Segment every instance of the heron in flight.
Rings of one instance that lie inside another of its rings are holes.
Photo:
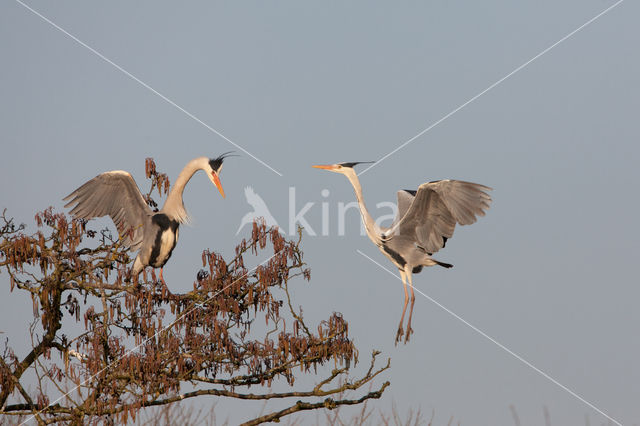
[[[411,306],[405,338],[405,344],[412,334],[411,321],[415,298],[411,274],[421,272],[423,267],[437,265],[450,269],[453,265],[436,260],[431,256],[444,247],[453,234],[456,224],[467,225],[476,222],[478,216],[483,216],[490,205],[492,199],[487,193],[491,188],[479,184],[455,180],[442,180],[424,183],[415,190],[401,190],[397,192],[398,213],[390,227],[381,227],[375,223],[365,205],[359,180],[353,166],[364,162],[353,162],[328,165],[317,165],[313,167],[343,174],[348,178],[354,189],[367,235],[382,252],[398,268],[404,287],[405,300],[401,318],[396,337],[396,344],[402,338],[404,318],[409,299],[407,288],[407,280],[411,289]]]
[[[179,174],[161,210],[154,213],[148,205],[130,173],[120,170],[105,172],[88,181],[65,198],[68,202],[65,207],[72,207],[71,211],[72,217],[87,220],[98,217],[110,216],[117,228],[123,245],[139,252],[130,271],[134,281],[146,266],[160,268],[160,281],[166,285],[163,278],[163,267],[170,257],[178,239],[179,225],[188,221],[189,217],[183,203],[183,192],[187,183],[198,170],[204,170],[211,181],[218,189],[224,199],[225,194],[220,182],[219,175],[228,152],[216,158],[199,157],[190,161]]]

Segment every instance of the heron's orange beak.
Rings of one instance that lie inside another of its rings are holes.
[[[221,194],[224,199],[225,197],[225,193],[222,187],[218,174],[215,171],[211,173],[212,181],[215,185]]]
[[[312,167],[320,169],[323,169],[333,171],[337,169],[336,165],[313,165]]]

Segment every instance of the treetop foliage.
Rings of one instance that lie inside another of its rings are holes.
[[[237,243],[234,257],[227,260],[211,249],[202,251],[202,268],[195,274],[192,291],[176,295],[155,278],[154,270],[136,285],[126,281],[132,252],[107,230],[93,230],[88,222],[71,219],[49,208],[35,215],[38,230],[30,235],[3,212],[0,222],[0,272],[7,275],[11,290],[30,295],[33,307],[33,322],[24,326],[33,348],[26,354],[17,354],[6,339],[0,360],[0,416],[35,420],[40,424],[59,422],[77,423],[122,422],[135,419],[142,408],[171,404],[205,395],[250,400],[285,400],[291,405],[247,422],[253,424],[275,420],[298,411],[358,404],[380,396],[389,383],[353,399],[343,397],[369,383],[390,365],[375,368],[376,352],[367,371],[357,380],[348,375],[358,360],[358,352],[348,333],[348,325],[341,314],[334,312],[313,329],[304,321],[302,308],[295,309],[289,286],[310,280],[310,269],[304,261],[299,239],[293,242],[262,223],[254,223],[251,235]],[[166,194],[170,185],[167,176],[157,172],[153,160],[147,159],[145,170],[152,185],[145,198],[151,207],[157,206],[150,193],[155,189]],[[310,389],[297,389],[296,378],[317,374],[320,366],[331,364],[335,369]],[[287,391],[275,392],[270,386],[286,384]],[[264,259],[256,267],[247,266],[259,259]],[[249,392],[250,387],[258,387],[259,392]]]

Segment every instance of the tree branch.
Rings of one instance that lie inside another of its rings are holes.
[[[326,408],[331,410],[339,406],[346,405],[354,405],[362,403],[370,398],[379,399],[384,391],[390,384],[387,380],[377,391],[371,392],[356,400],[350,399],[335,400],[328,398],[321,402],[313,403],[298,401],[293,405],[285,409],[265,415],[244,423],[242,423],[242,426],[252,426],[267,422],[276,422],[283,417],[300,411],[317,409],[320,408]]]

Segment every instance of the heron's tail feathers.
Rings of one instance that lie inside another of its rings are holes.
[[[431,259],[438,265],[447,268],[451,268],[454,266],[451,264],[447,263],[438,261],[434,259]]]

